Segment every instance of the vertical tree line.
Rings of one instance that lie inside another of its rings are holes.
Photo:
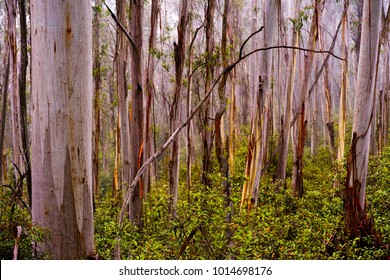
[[[335,187],[343,187],[345,233],[354,238],[375,233],[367,208],[367,178],[370,155],[382,154],[388,145],[390,109],[390,45],[389,41],[390,9],[387,1],[321,1],[279,0],[261,1],[215,0],[139,1],[6,0],[0,6],[1,33],[0,52],[2,62],[0,80],[1,105],[0,146],[0,183],[5,186],[13,182],[31,213],[32,223],[51,231],[48,239],[34,244],[37,255],[48,254],[55,259],[77,259],[95,255],[94,232],[94,210],[105,197],[113,196],[112,210],[119,226],[117,246],[121,240],[121,232],[125,219],[142,235],[145,201],[158,195],[158,190],[162,185],[167,195],[167,221],[181,224],[180,202],[197,203],[191,194],[200,189],[208,193],[217,190],[223,198],[226,248],[234,248],[235,215],[258,211],[261,191],[270,184],[276,184],[278,190],[287,189],[298,200],[305,196],[307,158],[314,158],[323,145],[335,167]],[[188,244],[198,230],[208,240],[201,223],[186,238]],[[121,258],[118,245],[114,257]],[[184,244],[180,256],[188,245]]]

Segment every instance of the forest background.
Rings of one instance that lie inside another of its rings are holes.
[[[119,1],[0,0],[0,89],[1,95],[0,166],[1,181],[0,208],[0,259],[374,259],[390,259],[390,149],[388,145],[390,110],[390,39],[390,9],[388,0],[303,1],[299,0],[181,0]]]

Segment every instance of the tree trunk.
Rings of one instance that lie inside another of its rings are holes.
[[[236,140],[236,122],[237,118],[236,113],[236,90],[239,88],[236,85],[237,78],[237,73],[236,69],[233,69],[230,75],[231,82],[230,87],[230,94],[228,106],[228,135],[227,139],[228,151],[228,160],[230,173],[234,172],[234,155]],[[230,3],[230,9],[229,13],[231,14],[230,19],[231,24],[227,26],[227,35],[229,40],[229,44],[232,46],[240,45],[239,34],[239,28],[240,14],[238,4],[236,1],[234,1]],[[238,48],[234,48],[236,49],[230,53],[231,61],[235,60]]]
[[[174,97],[170,112],[170,134],[172,134],[180,123],[181,110],[182,104],[182,94],[181,92],[184,68],[185,56],[186,28],[188,20],[188,0],[181,0],[180,5],[178,29],[178,44],[174,43],[175,74],[175,88]],[[170,194],[171,200],[169,206],[170,213],[175,217],[176,215],[176,209],[178,197],[179,174],[180,156],[180,140],[178,135],[172,143],[169,165],[169,174]]]
[[[366,188],[368,161],[370,143],[371,121],[373,117],[374,95],[375,91],[378,48],[379,40],[380,20],[382,1],[375,1],[365,0],[364,2],[361,45],[359,57],[358,75],[355,104],[352,134],[352,139],[348,171],[346,183],[344,203],[346,232],[353,238],[362,236],[370,233],[370,229],[366,222]]]
[[[20,15],[20,53],[19,88],[19,103],[20,113],[21,143],[23,163],[25,172],[26,180],[26,185],[28,194],[29,204],[31,205],[32,190],[31,187],[31,169],[29,143],[28,131],[27,108],[26,85],[27,74],[28,56],[27,33],[28,33],[26,20],[27,18],[26,5],[25,0],[18,0],[19,11]]]
[[[300,107],[298,121],[297,126],[297,142],[294,146],[296,153],[296,159],[294,162],[293,171],[292,190],[294,195],[300,198],[303,196],[304,189],[303,182],[303,158],[304,148],[306,136],[306,128],[307,122],[305,118],[305,106],[308,90],[308,84],[312,66],[314,59],[314,53],[310,51],[305,57],[304,66],[304,70],[300,92]],[[309,36],[308,48],[315,50],[318,36],[318,24],[320,16],[320,8],[318,2],[314,0],[314,10]]]
[[[346,11],[342,19],[342,56],[344,59],[342,62],[342,76],[340,98],[339,120],[338,131],[338,146],[337,159],[340,163],[344,159],[345,147],[345,140],[346,118],[346,109],[348,86],[348,53],[349,55],[348,46],[347,33],[348,13]],[[344,9],[347,11],[349,5],[349,0],[344,0]]]
[[[146,96],[145,125],[145,140],[144,140],[146,149],[144,150],[145,158],[149,158],[154,152],[153,125],[153,119],[152,119],[154,107],[155,91],[154,81],[155,63],[155,58],[154,51],[156,47],[157,33],[157,25],[159,10],[159,4],[158,0],[152,0],[151,7],[150,27],[149,48],[146,75]],[[155,179],[156,175],[156,171],[153,164],[151,165],[149,170],[146,171],[144,177],[144,187],[145,199],[150,188],[151,182]]]
[[[118,110],[117,119],[115,133],[115,156],[114,161],[113,180],[113,184],[112,197],[116,199],[114,200],[117,201],[117,199],[120,193],[121,187],[120,189],[119,177],[118,172],[119,174],[120,156],[120,135],[121,137],[120,128],[120,113]]]
[[[190,202],[191,187],[192,181],[192,159],[194,154],[193,141],[193,127],[191,119],[187,125],[186,132],[186,143],[187,147],[186,154],[186,159],[187,175],[186,179],[188,194],[188,202]],[[199,26],[196,30],[190,43],[188,49],[188,56],[187,79],[188,80],[187,89],[186,116],[190,115],[191,111],[192,103],[192,74],[191,76],[194,52],[193,51],[193,46],[197,35],[202,26]],[[192,27],[192,20],[190,20],[191,25]],[[194,9],[192,5],[191,11]]]
[[[311,128],[311,154],[312,156],[316,155],[317,150],[318,126],[318,98],[319,100],[318,93],[318,84],[317,84],[314,91],[313,95],[311,97],[311,110],[310,114]],[[319,63],[318,59],[317,61],[316,59],[316,70],[315,70],[318,74]]]
[[[18,64],[17,57],[17,38],[16,40],[17,32],[16,34],[17,1],[15,0],[10,0],[7,5],[8,17],[8,42],[10,50],[10,89],[11,111],[12,129],[13,149],[13,163],[23,174],[24,172],[23,153],[21,143],[21,133],[20,108],[20,100],[18,84],[18,72],[17,68]],[[18,178],[20,174],[18,172],[15,167],[15,177]]]
[[[251,164],[249,166],[250,169],[249,174],[250,177],[248,183],[243,189],[242,200],[241,204],[244,205],[247,201],[249,210],[252,206],[256,207],[262,170],[267,155],[268,143],[269,125],[271,105],[271,84],[272,80],[271,73],[272,68],[271,65],[272,51],[265,51],[260,53],[260,65],[259,88],[254,109],[254,118],[252,122],[252,132],[250,141],[253,148],[253,155]],[[264,2],[265,9],[264,30],[263,36],[264,47],[273,46],[273,37],[277,21],[277,7],[281,3],[277,0]]]
[[[10,63],[10,59],[9,46],[7,46],[4,53],[3,62],[5,69],[3,76],[3,83],[1,88],[0,89],[1,94],[2,98],[1,125],[0,128],[0,184],[1,186],[6,176],[5,175],[7,171],[3,164],[5,158],[4,155],[4,148],[5,128],[7,112],[7,107],[8,87],[9,81]]]
[[[277,171],[276,178],[284,182],[286,178],[286,172],[288,152],[289,142],[291,127],[291,122],[293,102],[293,98],[295,78],[297,54],[297,50],[292,50],[292,55],[288,72],[288,78],[286,90],[285,101],[285,110],[284,115],[282,121],[279,146],[280,151],[278,161]],[[292,44],[296,47],[300,46],[299,45],[300,29],[295,25],[292,40]],[[295,10],[295,19],[297,20],[299,15],[300,9],[300,1],[297,0]]]
[[[93,22],[93,34],[94,40],[93,44],[94,60],[93,70],[94,78],[94,98],[93,102],[94,118],[93,143],[94,141],[93,158],[93,184],[94,206],[99,194],[99,151],[100,129],[100,107],[101,99],[100,95],[101,87],[101,69],[100,46],[100,32],[101,0],[96,0],[95,2]]]
[[[332,118],[332,99],[331,86],[329,76],[330,72],[328,62],[324,62],[324,74],[323,78],[325,98],[325,123],[330,152],[333,157],[335,154],[335,141],[334,128]],[[326,49],[325,45],[324,32],[323,28],[319,28],[320,34],[320,44],[321,50],[325,50]]]
[[[117,55],[116,60],[117,82],[118,100],[119,122],[120,142],[121,166],[121,183],[122,189],[126,189],[131,182],[130,171],[130,130],[128,96],[128,87],[126,75],[127,55],[127,40],[121,29],[117,28],[117,47],[116,53]],[[119,21],[126,27],[126,7],[127,1],[117,0],[117,16]]]
[[[228,161],[225,155],[222,134],[223,136],[222,128],[223,116],[226,110],[227,103],[227,99],[225,89],[228,77],[227,72],[222,78],[218,88],[219,99],[220,103],[218,110],[215,115],[215,146],[216,156],[219,163],[219,167],[221,174],[222,186],[224,191],[225,197],[226,219],[227,226],[226,229],[226,239],[229,246],[232,246],[232,231],[230,227],[230,223],[232,222],[233,209],[232,194],[232,188],[229,180],[230,174]],[[227,33],[229,4],[229,0],[225,0],[224,10],[223,11],[222,28],[221,51],[222,61],[222,65],[224,68],[228,66],[227,53]]]
[[[383,60],[382,85],[379,96],[379,111],[378,134],[378,149],[380,154],[388,144],[389,115],[389,109],[390,87],[390,43],[389,39],[390,25],[390,6],[389,6],[386,14],[383,19],[382,29],[381,40],[383,44]]]
[[[211,154],[212,148],[212,125],[210,120],[212,116],[212,99],[208,99],[206,103],[205,109],[203,113],[203,158],[202,163],[203,161],[202,183],[210,188],[211,182],[209,176],[212,170]],[[214,41],[213,39],[214,25],[213,21],[215,8],[215,0],[208,0],[207,4],[205,24],[206,34],[206,62],[205,93],[208,92],[213,78],[214,64],[212,57],[214,50]]]
[[[130,149],[130,182],[133,181],[140,167],[143,163],[143,150],[148,148],[143,146],[144,131],[143,104],[143,67],[142,63],[143,59],[142,55],[143,15],[144,1],[131,0],[130,8],[131,12],[130,21],[130,34],[134,40],[134,44],[131,44],[131,79],[132,85],[130,103],[130,134],[131,138]],[[141,180],[133,193],[129,210],[129,219],[136,226],[141,227],[142,208],[141,203],[144,196],[143,182]]]
[[[357,23],[356,31],[356,35],[353,39],[355,44],[355,48],[357,61],[356,66],[357,67],[359,63],[360,51],[361,44],[362,26],[363,6],[364,0],[357,0],[356,2],[357,14],[356,25]]]
[[[94,254],[92,191],[92,38],[92,26],[91,3],[87,1],[71,1],[48,0],[44,1],[31,1],[32,67],[32,182],[33,186],[32,201],[32,223],[49,229],[51,234],[47,241],[36,244],[38,253],[48,253],[52,259],[79,259]]]

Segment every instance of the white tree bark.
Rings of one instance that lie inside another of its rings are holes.
[[[10,92],[11,110],[12,130],[13,152],[13,162],[19,170],[23,172],[24,168],[22,157],[21,135],[20,108],[19,90],[18,81],[18,71],[17,52],[18,54],[17,45],[17,34],[16,19],[17,11],[16,12],[17,4],[16,0],[8,1],[7,9],[8,7],[8,41],[10,52]],[[15,168],[15,176],[18,177],[19,175]]]
[[[49,229],[51,234],[47,242],[38,244],[38,252],[48,252],[53,259],[78,259],[94,254],[92,195],[92,16],[91,1],[53,0],[31,1],[32,77],[32,205],[33,223]]]
[[[349,183],[349,187],[360,188],[358,189],[360,208],[365,210],[366,188],[368,161],[370,143],[371,121],[373,110],[375,94],[376,68],[378,49],[382,1],[378,0],[374,1],[370,0],[365,0],[364,2],[361,45],[359,57],[358,74],[354,112],[353,123],[352,167],[351,179]]]
[[[339,144],[338,149],[337,160],[341,162],[344,158],[345,142],[346,117],[346,113],[348,82],[348,45],[347,36],[348,12],[343,16],[342,23],[342,46],[341,44],[343,56],[345,60],[342,63],[342,77],[340,99],[339,119],[338,134],[338,142]],[[344,1],[344,6],[349,4]]]

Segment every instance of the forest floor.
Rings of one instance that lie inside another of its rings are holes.
[[[176,218],[168,212],[168,186],[166,178],[161,178],[153,184],[143,208],[143,226],[140,230],[129,223],[118,226],[119,201],[111,197],[111,178],[102,178],[102,194],[96,206],[95,217],[95,244],[99,256],[106,259],[113,259],[117,235],[121,237],[120,241],[121,259],[153,259],[282,259],[336,259],[388,259],[390,255],[390,149],[370,159],[367,194],[368,212],[369,218],[375,222],[376,234],[352,240],[344,234],[343,209],[343,186],[344,171],[337,172],[329,153],[326,149],[319,150],[315,156],[305,155],[304,183],[305,191],[303,198],[299,199],[291,195],[289,179],[284,185],[274,183],[271,175],[276,167],[276,161],[270,163],[268,173],[262,178],[257,209],[249,211],[240,208],[242,186],[245,180],[244,173],[246,149],[243,147],[237,151],[234,169],[230,179],[233,189],[233,220],[229,225],[226,221],[226,210],[221,182],[222,178],[217,171],[210,175],[213,187],[209,188],[200,183],[200,164],[195,164],[192,171],[193,181],[190,192],[185,184],[181,184]],[[19,259],[32,259],[32,242],[45,240],[48,234],[45,230],[32,225],[29,213],[24,205],[15,193],[15,183],[4,186],[0,196],[0,259],[12,259],[12,249],[14,245],[13,227],[20,224],[24,229],[20,240]],[[293,160],[289,160],[287,178],[291,178]],[[184,166],[181,171],[181,182],[185,182],[186,171]],[[228,243],[226,237],[227,228],[233,235]]]
[[[225,219],[226,213],[220,175],[216,172],[210,176],[214,187],[208,188],[197,182],[193,183],[190,194],[185,184],[181,186],[180,195],[176,218],[169,218],[167,187],[166,180],[162,179],[154,184],[144,206],[143,229],[135,229],[130,223],[119,229],[116,223],[115,208],[112,199],[102,201],[96,212],[96,243],[99,254],[106,258],[112,258],[116,234],[121,236],[120,242],[122,258],[127,259],[300,259],[388,259],[390,255],[390,149],[384,152],[382,156],[372,157],[370,161],[367,195],[369,218],[375,222],[376,235],[351,240],[344,234],[343,209],[343,193],[345,172],[339,171],[336,176],[336,168],[327,149],[321,149],[315,156],[305,155],[305,193],[303,199],[298,199],[291,195],[290,182],[283,186],[273,182],[271,176],[266,175],[261,184],[257,209],[249,212],[240,208],[241,190],[245,179],[242,175],[245,158],[245,150],[237,153],[235,171],[230,179],[233,187],[234,210],[232,223],[227,224]],[[195,165],[192,178],[199,178],[200,170]],[[229,243],[226,238],[227,227],[233,234]],[[185,182],[185,170],[183,169],[181,182]],[[274,174],[272,168],[276,167],[271,164],[268,174]],[[287,176],[291,177],[291,159]]]

